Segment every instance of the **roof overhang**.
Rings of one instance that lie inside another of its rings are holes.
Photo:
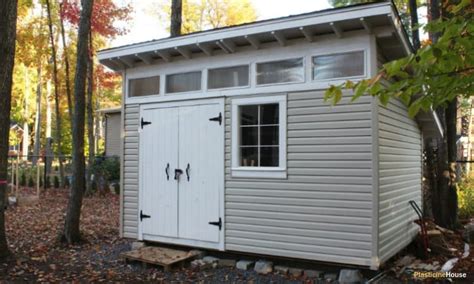
[[[113,108],[106,108],[97,110],[96,112],[104,115],[108,114],[121,113],[122,110],[121,107],[115,107]]]
[[[425,112],[421,111],[416,115],[416,119],[421,128],[423,135],[424,139],[431,138],[442,138],[444,135],[443,127],[441,122],[436,112],[435,111],[431,111]]]
[[[194,33],[177,37],[161,39],[103,50],[98,52],[99,61],[104,65],[115,71],[120,71],[138,66],[165,63],[177,60],[184,60],[199,56],[212,56],[220,54],[230,54],[251,48],[260,49],[277,44],[283,46],[296,39],[305,39],[310,42],[318,40],[318,36],[332,34],[339,38],[344,37],[345,33],[356,30],[364,30],[368,33],[375,34],[384,56],[388,59],[403,57],[412,49],[401,23],[398,13],[391,2],[379,2],[332,9],[275,19]]]

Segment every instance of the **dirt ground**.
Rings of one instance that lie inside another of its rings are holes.
[[[67,190],[50,190],[41,195],[39,202],[33,202],[15,207],[8,208],[6,212],[6,226],[9,246],[15,257],[6,263],[0,263],[0,282],[21,282],[25,281],[56,282],[72,281],[101,282],[190,282],[220,283],[224,282],[241,283],[302,283],[303,279],[293,279],[274,274],[265,276],[258,275],[252,271],[243,271],[227,268],[219,268],[206,271],[200,271],[189,268],[165,273],[161,268],[155,267],[144,269],[141,265],[127,264],[120,258],[120,254],[131,249],[131,241],[119,239],[119,196],[110,194],[102,197],[92,197],[84,199],[81,223],[81,230],[84,240],[82,244],[71,246],[63,245],[57,241],[57,236],[63,225],[67,200]]]
[[[120,258],[120,254],[131,249],[131,241],[119,238],[119,196],[111,194],[104,196],[89,197],[84,199],[81,221],[81,230],[84,241],[80,244],[72,246],[68,246],[58,242],[57,237],[63,226],[67,199],[68,190],[50,190],[41,194],[39,201],[26,200],[18,206],[8,208],[6,212],[6,224],[7,236],[10,249],[14,256],[5,263],[0,263],[0,282],[123,282],[206,283],[318,283],[317,280],[275,274],[265,275],[260,275],[252,271],[242,271],[231,268],[220,268],[205,270],[186,268],[165,272],[159,267],[144,268],[137,264],[127,264]],[[471,256],[459,262],[452,271],[470,272],[472,268],[472,252]],[[25,188],[24,192],[30,197],[35,194]],[[389,277],[390,283],[402,283],[398,280]],[[374,276],[364,275],[369,279]]]

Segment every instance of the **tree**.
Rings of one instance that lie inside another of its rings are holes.
[[[89,48],[88,47],[89,36],[91,29],[91,17],[93,6],[93,0],[82,0],[82,9],[80,15],[78,34],[77,51],[76,70],[74,82],[74,95],[73,130],[73,156],[72,169],[73,177],[71,191],[69,198],[62,240],[68,243],[74,243],[79,242],[81,238],[80,231],[80,218],[83,195],[85,187],[85,167],[84,144],[85,110],[85,102],[86,82]]]
[[[171,9],[171,16],[170,33],[171,37],[175,37],[180,35],[181,33],[182,19],[182,0],[172,0]]]
[[[184,0],[182,3],[182,20],[181,33],[186,34],[199,31],[241,24],[255,21],[257,17],[255,9],[250,0]],[[172,10],[168,2],[161,2],[158,7],[154,6],[149,10],[158,11],[158,16],[166,22],[169,22],[171,18],[171,12]]]
[[[5,231],[5,218],[4,213],[5,203],[5,195],[7,191],[8,159],[10,120],[11,98],[11,94],[13,78],[12,78],[15,54],[16,32],[17,10],[17,0],[4,0],[0,6],[0,63],[0,89],[0,259],[10,255],[7,243]]]
[[[430,23],[425,28],[435,39],[422,47],[415,53],[401,59],[386,63],[380,71],[373,79],[356,82],[348,81],[338,86],[331,86],[326,93],[326,99],[331,99],[333,103],[337,103],[342,97],[342,89],[346,88],[354,90],[353,101],[365,93],[379,98],[382,104],[387,104],[390,98],[398,98],[408,105],[409,116],[415,116],[420,110],[427,111],[434,109],[441,109],[442,118],[446,134],[439,148],[438,199],[437,210],[434,215],[437,223],[443,226],[451,228],[457,226],[456,167],[456,129],[457,97],[471,97],[474,93],[474,42],[472,38],[474,31],[474,8],[470,4],[470,0],[463,0],[458,5],[448,3],[443,9],[451,16],[437,19],[433,16]],[[431,7],[430,11],[436,13],[437,7]],[[383,83],[387,81],[393,82],[388,85]]]
[[[59,88],[58,73],[57,60],[56,47],[54,37],[52,16],[50,0],[46,0],[46,4],[47,12],[49,33],[51,49],[51,57],[53,64],[53,73],[54,93],[55,105],[56,127],[56,137],[55,141],[57,145],[56,150],[56,154],[59,160],[60,180],[61,187],[64,183],[64,172],[63,159],[61,149],[61,142],[62,138],[61,131],[61,117],[59,95]]]

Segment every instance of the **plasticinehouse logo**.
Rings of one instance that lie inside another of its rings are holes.
[[[456,279],[463,279],[467,278],[467,273],[463,272],[436,272],[420,271],[416,271],[413,273],[413,277],[417,279],[430,279],[428,278],[437,279],[449,279],[447,278]]]

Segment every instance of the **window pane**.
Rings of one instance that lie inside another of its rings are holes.
[[[261,126],[260,129],[260,134],[261,136],[260,141],[260,145],[265,146],[273,145],[278,147],[279,143],[279,127],[277,126]]]
[[[258,165],[258,147],[241,147],[241,164],[239,165],[246,167],[257,167]]]
[[[293,59],[287,60],[262,63],[257,64],[257,85],[266,84],[286,82],[299,82],[303,81],[304,77],[303,58],[299,58],[297,59]]]
[[[265,105],[261,105],[260,108],[260,123],[261,125],[270,124],[278,124],[279,122],[279,104],[267,104]]]
[[[129,82],[129,97],[146,96],[159,94],[160,82],[160,78],[159,76],[155,76],[153,77],[134,79],[130,79]]]
[[[257,125],[258,123],[258,105],[253,105],[251,106],[240,106],[240,124],[243,125]]]
[[[197,72],[193,72],[177,74],[167,75],[166,78],[166,92],[169,93],[183,92],[196,91],[201,89],[201,72],[199,71]]]
[[[278,167],[279,165],[279,147],[261,147],[260,150],[260,166],[263,167]]]
[[[240,145],[245,146],[257,146],[258,144],[258,127],[241,127],[241,138]]]
[[[210,89],[225,88],[243,86],[247,86],[249,83],[249,68],[246,64],[246,66],[240,66],[214,69],[210,69],[208,73],[208,88]]]
[[[313,79],[316,80],[345,77],[359,76],[364,75],[364,54],[363,50],[358,52],[353,52],[347,53],[313,57]]]

